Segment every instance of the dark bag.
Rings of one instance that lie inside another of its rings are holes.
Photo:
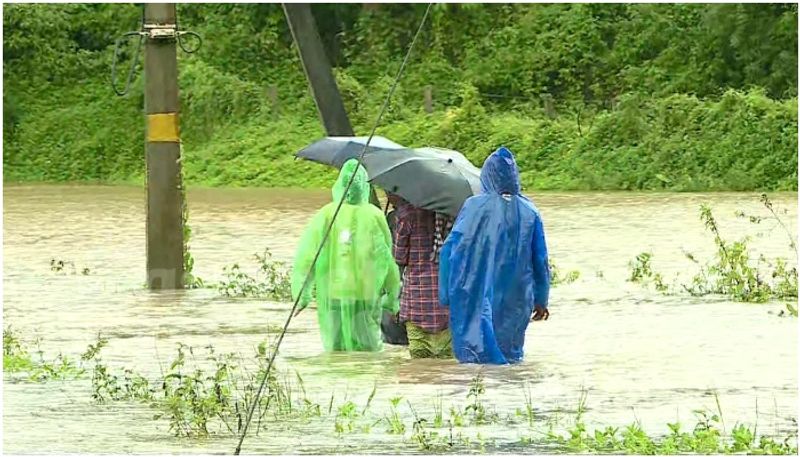
[[[408,346],[408,341],[407,333],[404,323],[395,323],[395,316],[389,312],[385,311],[384,310],[381,324],[382,338],[383,342],[388,344]]]
[[[399,323],[395,322],[395,316],[389,312],[385,311],[383,313],[381,325],[382,337],[383,342],[388,344],[408,346],[408,341],[407,332],[404,323]],[[385,215],[393,238],[396,226],[396,214],[394,210]],[[401,266],[400,270],[401,278],[403,269]]]

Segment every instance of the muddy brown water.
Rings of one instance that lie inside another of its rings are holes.
[[[580,270],[578,281],[552,289],[550,321],[529,325],[524,362],[511,367],[485,367],[486,404],[503,414],[523,407],[523,385],[529,385],[538,420],[575,410],[582,389],[587,390],[587,425],[627,425],[637,419],[652,434],[667,433],[666,423],[678,420],[692,428],[695,408],[716,408],[714,393],[718,394],[728,429],[737,421],[755,425],[763,433],[787,433],[797,415],[797,319],[777,316],[785,303],[747,304],[709,297],[665,296],[627,282],[630,261],[642,251],[653,251],[653,269],[687,282],[696,269],[683,252],[705,259],[713,256],[714,246],[699,218],[699,204],[710,203],[726,239],[751,235],[755,253],[793,258],[785,233],[771,223],[754,224],[734,216],[736,210],[765,215],[756,194],[535,193],[532,197],[543,214],[551,254],[561,271]],[[144,190],[136,187],[6,185],[3,197],[3,321],[29,340],[38,335],[47,357],[63,352],[76,359],[100,330],[111,340],[102,357],[113,368],[129,367],[153,377],[174,356],[177,342],[249,354],[269,329],[281,326],[291,305],[260,300],[220,298],[214,289],[156,293],[145,290]],[[135,403],[94,404],[89,379],[32,384],[6,372],[3,387],[3,450],[10,453],[84,452],[93,453],[231,453],[236,444],[232,438],[187,439],[171,437],[166,419],[153,420],[154,410]],[[440,395],[446,411],[451,403],[462,407],[476,368],[451,361],[410,360],[402,348],[390,346],[378,354],[323,354],[313,312],[296,317],[280,351],[279,364],[301,374],[310,395],[325,403],[334,391],[337,405],[346,397],[363,406],[375,382],[379,387],[371,409],[387,411],[390,397],[401,396],[425,413]],[[254,274],[253,255],[268,246],[279,260],[290,260],[305,221],[331,197],[324,191],[245,189],[195,189],[188,192],[195,273],[206,280],[220,280],[224,266],[238,263]],[[370,433],[336,434],[331,420],[284,425],[246,438],[243,453],[413,452],[417,447],[385,433],[379,424]],[[494,424],[478,432],[497,441],[496,452],[519,441],[526,430]],[[797,194],[772,195],[791,231],[796,232]],[[90,268],[90,275],[58,275],[50,270],[50,259],[70,260],[79,269]],[[411,417],[403,402],[400,413]]]

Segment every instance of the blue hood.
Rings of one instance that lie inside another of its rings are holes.
[[[480,177],[482,193],[511,194],[516,195],[520,193],[520,186],[519,173],[513,153],[505,147],[501,146],[484,161]]]

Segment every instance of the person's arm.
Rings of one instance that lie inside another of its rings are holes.
[[[408,212],[398,212],[396,223],[396,227],[393,245],[393,256],[397,264],[402,267],[406,266],[408,264],[410,249],[410,241],[412,228],[407,216]]]
[[[458,240],[460,234],[455,232],[451,232],[445,241],[440,251],[439,258],[439,302],[441,306],[449,307],[449,287],[450,265],[450,254],[453,246]]]
[[[312,267],[312,263],[320,243],[322,239],[326,221],[324,208],[314,216],[305,229],[301,237],[294,260],[291,277],[291,288],[293,300],[297,300],[307,275]],[[300,298],[297,311],[298,312],[305,308],[311,302],[314,285],[314,271],[311,271],[309,281]]]
[[[549,314],[547,310],[549,297],[550,279],[550,274],[547,249],[543,225],[541,218],[537,215],[533,231],[532,256],[534,279],[535,284],[534,289],[534,320],[538,320],[543,317],[546,319]]]

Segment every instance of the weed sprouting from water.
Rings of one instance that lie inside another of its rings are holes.
[[[517,415],[525,417],[528,423],[529,427],[533,428],[535,417],[533,405],[533,399],[529,384],[526,382],[523,388],[523,392],[525,403],[525,408],[523,411],[517,410]]]
[[[373,383],[373,388],[362,411],[361,415],[365,415],[371,404],[377,392],[377,381],[374,385]]]
[[[480,372],[472,379],[467,397],[471,402],[466,406],[465,411],[471,414],[473,424],[483,424],[487,423],[486,412],[485,408],[481,401],[481,397],[485,392],[485,387],[483,381],[483,376]]]
[[[641,284],[646,286],[652,284],[658,292],[665,292],[668,290],[668,286],[664,283],[663,276],[659,273],[657,273],[652,270],[651,262],[653,254],[649,252],[643,252],[636,256],[635,260],[629,263],[631,270],[631,274],[627,281]]]
[[[23,345],[18,334],[13,330],[11,326],[6,326],[3,330],[3,370],[6,372],[18,372],[30,370],[33,366],[33,362]]]
[[[761,255],[753,266],[747,243],[747,238],[734,242],[724,241],[710,207],[704,204],[701,208],[701,217],[707,229],[713,234],[717,252],[714,262],[702,268],[700,273],[693,278],[691,285],[683,287],[693,295],[719,294],[727,296],[737,301],[762,303],[772,299],[797,298],[797,267],[787,268],[784,259],[777,259],[773,265]],[[764,267],[771,268],[767,274],[763,272]]]
[[[570,452],[606,453],[621,454],[718,454],[744,453],[755,454],[797,454],[797,446],[790,443],[792,437],[788,437],[782,442],[776,442],[772,438],[763,436],[757,441],[755,429],[738,423],[728,438],[719,427],[722,421],[719,414],[696,410],[697,423],[691,432],[683,432],[679,422],[667,424],[670,433],[662,438],[648,436],[639,422],[635,422],[623,428],[608,427],[594,430],[590,433],[578,414],[574,426],[567,431],[567,436],[550,433],[547,439],[560,445]]]
[[[428,451],[441,452],[453,447],[454,443],[452,437],[452,426],[447,437],[442,435],[437,431],[432,431],[427,429],[428,420],[419,416],[411,403],[407,402],[412,413],[413,420],[411,440],[417,444],[421,450]]]
[[[38,338],[35,342],[36,348],[36,360],[24,345],[20,337],[9,325],[3,331],[3,363],[4,371],[9,372],[28,373],[28,381],[39,382],[44,382],[52,380],[70,380],[80,378],[85,372],[81,364],[77,364],[67,356],[60,353],[52,360],[46,360]]]
[[[63,274],[78,275],[78,269],[73,261],[57,259],[52,258],[50,262],[50,268],[52,272],[59,274]],[[86,276],[91,274],[91,269],[87,267],[80,268],[80,274]]]
[[[159,379],[148,380],[129,369],[115,374],[103,364],[100,355],[108,340],[99,337],[97,343],[89,346],[82,360],[96,362],[94,380],[103,380],[102,397],[107,400],[142,401],[158,411],[157,417],[166,419],[175,435],[190,437],[236,434],[241,432],[245,415],[254,400],[255,391],[271,348],[266,342],[257,346],[254,359],[249,361],[236,354],[217,354],[211,346],[206,347],[205,356],[190,346],[178,345],[177,354]],[[253,428],[256,433],[290,421],[317,421],[340,437],[352,433],[374,433],[373,426],[382,421],[387,425],[386,433],[427,453],[452,452],[495,449],[497,438],[487,435],[488,425],[497,424],[497,413],[489,414],[484,400],[486,389],[481,372],[471,380],[464,409],[451,405],[449,420],[444,419],[441,394],[433,403],[433,416],[424,416],[410,400],[406,402],[412,421],[408,427],[399,409],[404,397],[395,396],[390,399],[388,415],[368,415],[377,391],[375,384],[362,407],[346,397],[335,404],[335,393],[331,393],[327,416],[318,404],[308,398],[302,377],[296,372],[289,376],[277,371],[267,381],[267,392],[256,407],[258,422]],[[520,441],[525,446],[546,445],[570,452],[615,453],[789,453],[797,450],[790,437],[780,442],[768,437],[758,437],[755,429],[737,423],[729,436],[725,434],[719,399],[716,412],[696,411],[697,424],[692,432],[682,432],[680,424],[669,424],[670,434],[664,437],[650,437],[638,422],[622,428],[606,427],[590,431],[584,421],[589,391],[582,389],[574,415],[574,423],[566,429],[567,436],[556,434],[547,416],[542,424],[550,423],[550,431],[542,434],[542,440],[524,436]],[[528,419],[524,430],[538,433],[533,408],[533,396],[527,384],[524,391],[525,411],[517,411]],[[476,434],[453,433],[455,428],[467,426]],[[9,351],[14,347],[13,339],[7,336]],[[257,368],[252,374],[246,367],[253,365]]]
[[[289,270],[285,263],[273,260],[269,249],[265,249],[263,254],[255,254],[254,256],[259,265],[258,275],[254,277],[242,271],[239,265],[235,264],[229,267],[224,267],[223,273],[225,277],[216,287],[222,295],[232,297],[263,297],[283,301],[291,300],[291,283]]]
[[[694,296],[717,295],[726,296],[735,301],[761,303],[771,300],[797,299],[798,289],[797,267],[789,265],[784,258],[769,260],[762,255],[754,259],[748,246],[749,238],[731,242],[724,239],[710,207],[704,204],[700,210],[700,217],[706,229],[712,234],[716,249],[716,254],[713,260],[702,265],[690,252],[686,254],[687,258],[700,266],[700,271],[694,276],[689,284],[681,284],[681,289]],[[652,253],[641,253],[630,263],[631,271],[630,281],[646,285],[653,284],[659,292],[666,293],[671,289],[664,282],[661,274],[652,270]],[[769,209],[772,215],[786,231],[789,236],[790,246],[796,256],[796,246],[790,233],[778,215],[765,193],[761,198],[762,203]],[[748,217],[753,223],[761,223],[763,218],[746,215],[742,212],[737,212],[738,217]],[[787,311],[792,314],[792,307],[787,307]]]
[[[469,390],[467,396],[469,404],[465,407],[465,412],[471,416],[471,425],[482,425],[496,422],[499,418],[498,414],[488,412],[482,400],[482,398],[485,393],[485,386],[482,372],[479,372],[471,381]]]
[[[402,400],[402,397],[397,396],[390,399],[391,406],[389,415],[385,417],[388,427],[389,433],[401,435],[405,433],[406,427],[403,421],[400,416],[397,408],[399,404]]]
[[[786,313],[787,314],[792,317],[798,317],[798,311],[797,307],[790,303],[786,303],[785,305],[786,309],[785,313],[781,309],[780,315],[782,316]]]
[[[444,424],[443,413],[443,399],[441,393],[433,400],[433,407],[434,413],[433,426],[437,428],[441,428]]]
[[[358,417],[357,406],[352,401],[348,401],[340,406],[334,420],[335,422],[335,429],[337,433],[349,433],[354,431],[356,418]]]
[[[561,270],[555,264],[552,259],[549,259],[549,263],[551,282],[551,286],[555,287],[559,285],[566,284],[570,284],[574,282],[579,279],[580,275],[580,271],[576,270],[569,270],[566,274],[562,274]]]

